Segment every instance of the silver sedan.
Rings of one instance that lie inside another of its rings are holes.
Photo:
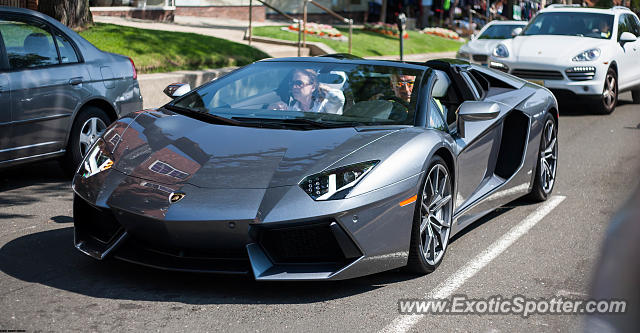
[[[64,165],[70,170],[74,170],[93,142],[103,133],[110,123],[132,111],[141,109],[142,103],[135,66],[131,59],[124,56],[101,51],[76,33],[51,17],[31,10],[5,7],[0,7],[0,167],[48,158],[63,157]]]

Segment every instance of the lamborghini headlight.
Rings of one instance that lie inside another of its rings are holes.
[[[350,192],[357,183],[380,162],[377,160],[358,163],[326,171],[305,177],[298,185],[312,198],[317,201],[325,200],[342,199]]]
[[[493,51],[493,56],[500,58],[505,58],[509,57],[509,53],[507,48],[505,45],[501,44],[500,44],[496,46]]]
[[[101,139],[98,139],[85,158],[83,164],[82,168],[83,172],[83,177],[88,178],[96,174],[109,169],[113,166],[114,162],[111,157],[111,154],[107,151],[105,142]]]
[[[597,59],[600,55],[600,49],[597,48],[586,50],[572,58],[572,61],[592,61]]]

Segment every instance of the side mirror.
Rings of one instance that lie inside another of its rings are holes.
[[[624,44],[628,42],[635,42],[637,39],[637,37],[633,34],[629,32],[623,32],[620,37],[619,42],[620,40],[621,44]]]
[[[471,35],[470,38],[472,40],[476,40],[478,38],[477,33],[476,35],[475,33]]]
[[[514,37],[518,35],[520,35],[523,30],[523,28],[519,27],[515,28],[514,28],[511,33],[511,36]]]
[[[481,121],[494,119],[500,114],[500,108],[498,104],[493,102],[475,101],[464,101],[457,110],[457,121],[458,133],[463,139],[465,136],[465,122]]]
[[[191,88],[189,84],[185,83],[173,83],[169,85],[162,91],[167,95],[167,96],[173,99],[180,97],[191,91]]]

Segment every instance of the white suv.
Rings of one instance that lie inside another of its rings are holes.
[[[540,12],[517,37],[504,41],[495,47],[490,58],[490,67],[501,70],[544,86],[552,90],[557,97],[570,96],[582,98],[591,97],[597,99],[596,108],[598,112],[607,114],[612,112],[616,106],[619,92],[631,90],[634,104],[640,102],[640,21],[636,15],[626,7],[614,7],[610,9],[580,8],[582,7],[551,5]]]

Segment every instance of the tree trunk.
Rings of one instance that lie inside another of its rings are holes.
[[[48,15],[58,20],[65,25],[73,29],[81,29],[93,25],[92,15],[89,9],[89,0],[67,0],[63,1],[55,0],[38,0],[38,11]]]

